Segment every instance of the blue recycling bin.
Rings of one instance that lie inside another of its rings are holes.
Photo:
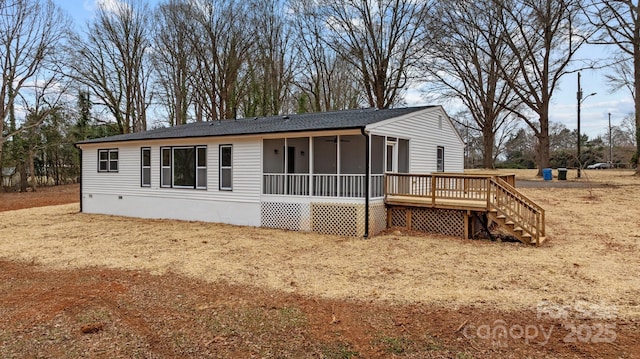
[[[546,181],[552,180],[552,169],[550,168],[544,168],[542,172],[543,176],[543,179]]]

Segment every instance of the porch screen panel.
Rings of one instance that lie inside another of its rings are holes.
[[[337,174],[337,136],[323,136],[313,138],[314,153],[313,162],[314,173],[321,174]]]
[[[313,195],[320,196],[337,196],[337,144],[338,136],[322,136],[313,138]]]
[[[409,173],[409,141],[401,138],[398,142],[398,173]]]
[[[305,174],[309,174],[309,140],[308,136],[303,138],[288,138],[286,143],[287,149],[287,164],[286,168],[288,173]]]
[[[370,191],[371,197],[382,197],[384,194],[384,167],[385,145],[385,138],[382,136],[375,136],[371,136],[371,153],[370,157],[371,167],[371,180]]]
[[[288,138],[286,141],[287,152],[285,169],[287,173],[286,184],[286,193],[289,195],[309,195],[309,137],[302,137],[300,138]]]
[[[339,188],[341,197],[365,197],[366,163],[366,141],[364,136],[360,135],[348,135],[346,136],[340,136],[340,174],[339,178],[340,184]]]
[[[384,174],[384,162],[385,142],[384,137],[380,136],[371,136],[371,174]]]
[[[365,174],[366,166],[365,162],[366,158],[366,142],[364,136],[358,135],[352,135],[348,136],[340,136],[340,174]]]
[[[267,139],[263,140],[263,194],[285,194],[285,177],[284,173],[285,155],[285,138],[279,139]]]
[[[284,173],[285,149],[285,139],[265,139],[263,142],[263,169],[264,173]]]

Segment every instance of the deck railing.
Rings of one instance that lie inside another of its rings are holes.
[[[454,174],[404,174],[388,173],[385,177],[386,181],[385,186],[385,195],[416,197],[430,197],[435,205],[435,199],[476,200],[486,200],[489,176],[481,175],[476,176],[472,175]]]
[[[309,195],[309,174],[263,174],[263,194]]]
[[[364,198],[366,194],[366,175],[360,174],[263,174],[263,194],[276,195],[307,196],[339,197],[358,198]],[[384,175],[370,175],[371,187],[370,189],[371,197],[384,197]]]
[[[545,210],[526,196],[518,191],[505,181],[498,178],[492,178],[489,183],[487,202],[489,207],[496,210],[508,220],[520,227],[523,231],[531,236],[532,240],[538,245],[540,244],[540,238],[546,236],[545,219]]]
[[[373,199],[374,198],[384,197],[384,185],[385,175],[383,174],[374,174],[370,175],[371,184],[370,189],[370,195]]]
[[[545,212],[542,208],[519,191],[508,182],[514,183],[513,176],[509,175],[504,176],[483,174],[454,174],[450,173],[424,174],[406,174],[386,173],[385,178],[385,196],[408,197],[422,197],[421,204],[426,198],[430,206],[437,207],[439,200],[454,200],[458,203],[480,204],[480,208],[493,209],[531,236],[532,240],[539,244],[540,238],[545,236]]]

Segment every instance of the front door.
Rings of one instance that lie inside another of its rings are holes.
[[[396,142],[391,142],[387,141],[386,148],[386,172],[397,172],[397,160],[396,162],[397,157]]]

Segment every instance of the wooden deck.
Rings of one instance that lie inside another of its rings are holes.
[[[486,207],[486,201],[468,199],[470,200],[460,199],[436,198],[434,202],[431,197],[418,197],[412,196],[390,195],[386,197],[386,205],[407,206],[414,207],[435,208],[444,209],[477,210],[484,210]]]
[[[427,208],[466,211],[464,228],[465,238],[469,233],[469,216],[473,213],[481,213],[490,221],[496,224],[513,236],[525,243],[540,245],[545,239],[544,209],[515,189],[515,175],[479,174],[464,174],[442,173],[424,175],[418,174],[385,174],[385,203],[389,209],[388,222],[392,219],[393,207],[410,208]],[[409,218],[407,222],[412,223]]]

